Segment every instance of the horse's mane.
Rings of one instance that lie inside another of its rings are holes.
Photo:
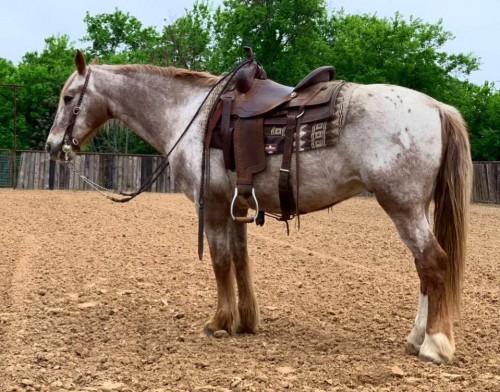
[[[202,72],[173,67],[174,66],[162,67],[146,64],[129,64],[125,65],[119,65],[109,66],[116,72],[122,73],[139,72],[160,75],[166,77],[182,78],[190,80],[201,86],[213,86],[219,81],[219,77],[206,72]]]

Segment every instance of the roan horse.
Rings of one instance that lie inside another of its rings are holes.
[[[400,236],[413,255],[420,282],[419,304],[413,328],[407,339],[407,351],[427,361],[446,363],[452,360],[455,350],[452,321],[458,311],[464,268],[467,212],[470,196],[472,165],[467,131],[462,118],[457,110],[418,92],[392,85],[355,85],[338,143],[334,146],[301,152],[299,176],[301,186],[300,207],[303,213],[325,209],[364,191],[371,191],[394,223]],[[108,119],[118,118],[163,155],[170,153],[169,162],[177,184],[198,209],[206,116],[206,110],[199,112],[200,106],[207,106],[204,100],[221,78],[209,74],[170,67],[162,68],[146,65],[99,65],[97,60],[87,66],[83,56],[78,50],[75,61],[77,71],[69,77],[62,91],[57,113],[47,141],[46,150],[55,160],[73,159],[79,147],[89,141]],[[248,255],[246,225],[231,220],[230,205],[235,184],[235,174],[225,168],[221,150],[210,149],[207,180],[210,189],[205,196],[204,225],[217,285],[218,302],[215,314],[207,323],[205,329],[207,333],[225,329],[229,334],[257,332],[259,323],[259,311],[254,292],[251,268]],[[255,191],[262,211],[280,213],[277,186],[281,157],[269,156],[265,171],[255,176]],[[246,204],[240,203],[235,206],[237,215],[244,217],[250,207]],[[432,200],[435,206],[433,232],[430,226],[429,209]],[[69,127],[72,140],[64,142]]]

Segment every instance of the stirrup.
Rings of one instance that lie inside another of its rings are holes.
[[[255,204],[255,213],[253,216],[241,217],[236,217],[234,214],[234,206],[236,199],[238,196],[238,189],[236,186],[230,209],[231,216],[233,220],[239,223],[251,223],[255,221],[259,213],[259,207],[258,202],[256,198],[255,191],[254,187],[252,190],[251,195],[254,200]]]

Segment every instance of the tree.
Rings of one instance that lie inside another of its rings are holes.
[[[327,13],[324,0],[284,0],[280,1],[266,0],[255,1],[243,0],[225,0],[222,7],[217,8],[215,15],[215,58],[211,65],[214,71],[219,73],[230,70],[234,65],[236,59],[242,59],[242,46],[251,46],[258,60],[262,63],[270,78],[285,84],[295,84],[312,69],[324,64],[328,57],[329,49],[322,35],[322,25],[327,21]]]
[[[393,18],[379,18],[375,15],[347,15],[342,11],[332,13],[324,33],[327,41],[332,49],[330,62],[336,65],[339,78],[362,83],[392,83],[420,91],[439,99],[451,79],[467,76],[480,65],[476,57],[464,54],[448,55],[442,49],[443,45],[454,37],[451,33],[444,30],[442,20],[435,24],[424,23],[420,18],[410,17],[407,21],[397,12]]]
[[[213,32],[213,16],[208,1],[194,1],[192,10],[187,10],[185,15],[180,17],[173,23],[164,27],[160,43],[156,50],[157,55],[154,59],[156,63],[175,66],[195,70],[206,70],[208,65],[207,62],[212,56],[211,47],[213,43],[211,39]]]
[[[151,27],[144,28],[139,20],[128,13],[127,14],[116,8],[114,13],[110,14],[105,13],[92,16],[87,11],[84,21],[86,25],[87,34],[83,38],[83,42],[89,42],[91,46],[86,49],[91,55],[103,58],[107,63],[118,63],[141,62],[147,59],[147,53],[158,44],[159,36],[155,28]]]
[[[92,44],[87,50],[92,55],[101,57],[104,63],[150,63],[158,65],[172,65],[192,69],[203,69],[209,52],[211,21],[210,9],[207,1],[194,2],[193,8],[173,23],[164,27],[160,36],[153,27],[143,28],[142,23],[134,17],[117,9],[111,14],[100,14],[92,17],[88,12],[84,20],[87,25],[87,33],[83,40]],[[112,121],[107,124],[87,149],[91,151],[106,152],[150,153],[155,150],[140,139],[121,123]]]
[[[60,92],[66,80],[75,69],[73,60],[75,51],[67,35],[50,37],[45,40],[46,45],[42,53],[35,52],[27,53],[23,58],[18,69],[18,78],[25,87],[20,91],[19,112],[23,114],[25,124],[19,127],[19,145],[25,148],[42,149],[44,148],[46,138],[58,106]]]
[[[242,46],[250,45],[271,79],[293,86],[310,71],[321,65],[334,65],[337,70],[337,78],[360,83],[391,83],[415,89],[457,107],[464,116],[470,131],[473,158],[477,160],[500,159],[500,94],[490,82],[480,86],[467,81],[468,75],[479,67],[479,60],[472,54],[448,54],[442,48],[454,36],[444,29],[443,23],[429,24],[418,18],[405,18],[397,12],[392,18],[380,18],[375,15],[347,15],[343,10],[328,12],[325,0],[224,0],[223,5],[214,10],[209,5],[209,0],[198,0],[183,16],[164,26],[160,34],[154,27],[144,27],[138,19],[117,9],[112,14],[86,15],[87,32],[83,41],[89,44],[87,53],[90,57],[99,56],[103,63],[150,63],[158,65],[169,65],[219,74],[231,70],[244,56]],[[42,148],[56,110],[61,88],[74,69],[73,61],[75,50],[67,35],[46,38],[46,46],[42,52],[27,53],[18,67],[0,58],[0,83],[19,83],[26,86],[19,91],[19,144],[21,148]],[[110,122],[90,149],[104,151],[153,152],[152,148],[132,134],[120,123]],[[0,148],[12,146],[12,92],[0,88]]]
[[[468,121],[471,137],[472,157],[476,160],[500,160],[500,93],[496,91],[492,83],[486,83],[482,86],[475,89],[472,112]]]
[[[10,149],[13,145],[13,117],[14,113],[13,102],[15,92],[12,88],[5,86],[4,87],[0,86],[0,149]],[[0,84],[7,85],[16,83],[17,79],[17,68],[10,61],[0,58]]]
[[[87,12],[84,19],[87,33],[82,40],[91,44],[86,50],[90,55],[100,57],[103,63],[113,64],[124,63],[155,63],[155,54],[161,38],[154,27],[144,27],[138,19],[116,8],[114,13],[109,14],[105,13],[92,16]],[[112,121],[105,125],[103,129],[90,145],[85,147],[86,151],[109,152],[146,153],[155,152],[152,148],[130,131],[125,125],[118,122]]]

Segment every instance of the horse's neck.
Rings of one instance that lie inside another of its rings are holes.
[[[170,150],[197,112],[209,89],[198,86],[190,86],[188,82],[171,77],[164,77],[160,75],[130,72],[126,74],[113,75],[108,93],[111,104],[111,115],[127,124],[131,130],[151,145],[161,153],[165,154]]]

